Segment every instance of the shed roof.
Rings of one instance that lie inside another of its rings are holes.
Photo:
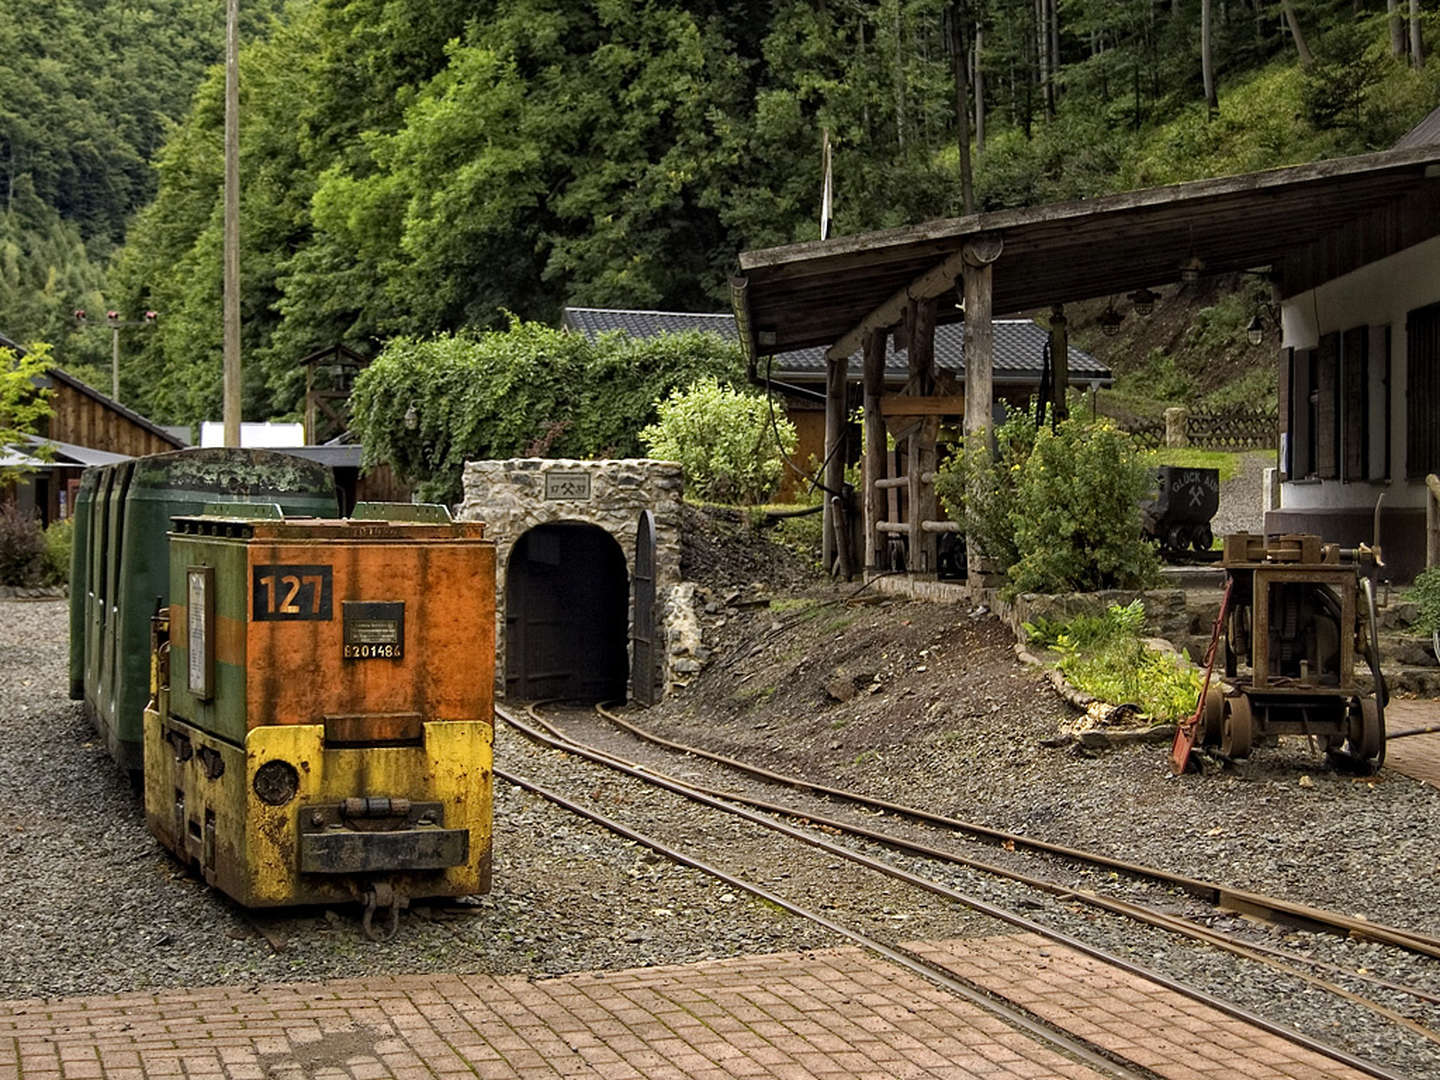
[[[1437,107],[1398,140],[1393,149],[1402,149],[1440,145],[1440,107]]]
[[[567,307],[562,318],[565,326],[592,336],[620,330],[636,338],[698,330],[716,333],[732,341],[739,336],[733,314],[694,313]],[[1030,319],[1002,319],[994,323],[994,381],[1003,384],[1039,384],[1048,332]],[[825,351],[819,346],[776,353],[770,370],[774,378],[794,383],[823,382],[826,368]],[[935,337],[935,360],[937,369],[964,377],[964,338],[961,324],[937,326]],[[1075,381],[1109,383],[1112,372],[1090,354],[1071,345],[1068,350],[1070,376]],[[903,382],[908,376],[907,350],[896,347],[892,337],[887,343],[886,378]],[[858,350],[850,359],[851,374],[858,377],[862,366]]]
[[[1440,146],[1425,146],[1136,191],[1097,198],[938,220],[907,227],[741,253],[735,307],[750,356],[830,344],[846,354],[858,347],[862,319],[884,316],[911,295],[936,295],[954,286],[966,242],[1000,238],[1004,251],[994,264],[993,311],[1001,314],[1157,286],[1179,280],[1181,262],[1198,259],[1208,274],[1272,267],[1286,296],[1312,286],[1317,276],[1354,253],[1335,249],[1334,238],[1342,228],[1364,220],[1378,230],[1372,249],[1440,234]],[[951,304],[940,304],[936,320],[953,323],[963,316]]]

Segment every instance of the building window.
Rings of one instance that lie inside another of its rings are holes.
[[[1434,422],[1440,406],[1440,304],[1433,304],[1410,312],[1407,317],[1406,474],[1408,478],[1419,478],[1440,470],[1440,425]]]

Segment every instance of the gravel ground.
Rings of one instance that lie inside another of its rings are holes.
[[[236,983],[430,971],[548,974],[645,965],[830,944],[830,935],[744,895],[723,903],[710,877],[671,864],[506,785],[497,785],[495,889],[490,895],[467,906],[427,905],[407,916],[395,941],[379,946],[361,935],[356,907],[247,914],[178,866],[147,834],[140,797],[113,765],[74,703],[66,699],[66,619],[64,603],[0,602],[0,860],[0,956],[0,998],[108,992],[150,987]]]
[[[1358,1006],[1330,996],[1301,979],[1188,940],[988,874],[897,854],[874,844],[846,840],[846,845],[1027,917],[1145,967],[1170,976],[1362,1056],[1386,1063],[1408,1075],[1440,1075],[1440,1047]],[[799,808],[801,813],[847,820],[1072,886],[1134,901],[1240,935],[1247,941],[1440,995],[1440,963],[1379,945],[1259,923],[1221,913],[1195,899],[1157,885],[1127,883],[1102,872],[968,841],[946,830],[920,825],[901,826],[895,820],[787,789],[763,784],[701,759],[684,757],[643,743],[582,711],[544,712],[573,737],[695,783],[752,794]],[[937,905],[949,911],[948,903],[898,885],[886,892],[890,923],[866,928],[891,941],[992,932],[982,917],[954,932],[934,923]],[[1296,967],[1349,988],[1433,1028],[1440,1025],[1440,1009],[1403,993],[1387,991],[1364,981],[1294,962]],[[866,920],[866,872],[852,870],[845,894],[858,922]],[[789,881],[771,882],[789,896]],[[664,829],[652,814],[645,827]],[[651,718],[644,714],[631,718],[643,726]]]
[[[1236,532],[1246,531],[1254,533],[1263,533],[1263,470],[1275,464],[1276,456],[1273,451],[1258,451],[1241,454],[1237,474],[1221,484],[1219,507],[1211,525],[1214,536],[1220,537]]]

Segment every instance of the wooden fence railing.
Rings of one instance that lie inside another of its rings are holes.
[[[1278,415],[1269,409],[1232,408],[1220,410],[1169,409],[1165,419],[1139,420],[1123,425],[1143,448],[1152,449],[1168,446],[1193,446],[1204,449],[1223,450],[1272,449],[1278,445]]]

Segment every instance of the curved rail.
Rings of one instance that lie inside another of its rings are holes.
[[[1359,1058],[1199,989],[1187,985],[990,902],[878,860],[735,803],[749,798],[717,793],[637,765],[568,738],[537,716],[532,705],[529,711],[536,721],[551,730],[544,732],[496,706],[497,715],[533,741],[603,765],[706,806],[732,814],[832,854],[963,905],[975,911],[1066,946],[1194,1000],[1366,1074],[1387,1080],[1399,1076],[1381,1065]],[[1440,1041],[1434,1032],[1374,1002],[1299,973],[1289,972],[1372,1009],[1432,1040]],[[797,809],[781,807],[771,811],[816,822],[818,818]],[[855,827],[847,823],[836,823],[837,827],[854,832]],[[1066,895],[1079,900],[1082,895],[1067,891]],[[894,837],[882,841],[894,844]]]
[[[1440,960],[1440,938],[1212,882],[979,824],[773,771],[698,747],[663,738],[626,720],[609,710],[597,705],[597,711],[616,726],[652,744],[714,762],[767,781],[957,831],[1005,847],[1040,852],[1179,889],[1225,909],[1262,918],[1288,922],[1309,929],[1376,941]]]

